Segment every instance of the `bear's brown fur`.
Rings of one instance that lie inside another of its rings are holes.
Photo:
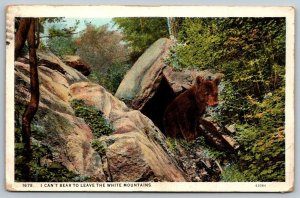
[[[210,79],[208,80],[203,79],[201,76],[198,76],[194,85],[189,89],[182,93],[174,99],[166,109],[164,116],[164,126],[166,135],[174,138],[181,137],[187,140],[194,140],[197,136],[198,119],[204,114],[207,106],[216,106],[218,103],[218,86],[220,81],[220,77],[218,77],[213,80]]]

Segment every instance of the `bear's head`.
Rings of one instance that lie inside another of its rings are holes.
[[[218,86],[220,82],[221,78],[220,76],[217,77],[213,80],[209,78],[208,80],[207,80],[200,76],[197,76],[195,84],[196,90],[195,89],[196,102],[199,109],[205,109],[206,106],[217,106],[218,104]]]

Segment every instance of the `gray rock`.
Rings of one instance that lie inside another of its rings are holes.
[[[230,145],[231,146],[235,149],[238,149],[240,146],[237,141],[228,135],[222,135],[222,136]]]
[[[225,128],[231,133],[236,133],[236,129],[235,124],[230,124],[232,125],[226,125]]]
[[[197,151],[196,153],[195,153],[197,157],[201,157],[202,156],[202,152]]]
[[[201,180],[199,176],[197,176],[194,178],[195,182],[201,182]]]
[[[141,100],[144,98],[149,98],[149,97],[158,85],[161,75],[162,69],[166,66],[163,62],[163,57],[167,55],[167,52],[171,43],[171,41],[165,38],[161,38],[151,45],[137,61],[127,73],[118,88],[116,92],[115,96],[121,99],[130,100],[136,99],[137,100]]]

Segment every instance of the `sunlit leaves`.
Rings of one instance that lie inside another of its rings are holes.
[[[178,43],[171,51],[168,61],[169,65],[176,65],[176,68],[196,68],[201,70],[206,69],[224,73],[224,77],[221,84],[222,90],[219,96],[220,103],[214,116],[222,125],[232,124],[236,124],[237,130],[236,138],[241,145],[242,150],[239,153],[239,160],[234,168],[228,170],[233,174],[235,172],[230,170],[238,169],[247,181],[284,181],[284,163],[285,159],[284,146],[285,96],[285,18],[180,18],[181,24],[178,35]],[[235,180],[233,175],[227,174],[226,178]]]
[[[124,39],[130,47],[131,53],[131,57],[134,61],[153,43],[158,39],[164,37],[168,37],[167,18],[155,17],[151,18],[151,17],[132,17],[128,18],[114,18],[113,20],[119,29],[124,35]]]

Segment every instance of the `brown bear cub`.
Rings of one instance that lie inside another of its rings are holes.
[[[206,80],[202,77],[198,76],[194,85],[189,89],[185,91],[179,95],[170,103],[166,109],[164,116],[164,122],[165,134],[173,138],[183,137],[185,139],[189,141],[195,139],[197,135],[198,120],[205,112],[207,106],[218,106],[218,86],[220,82],[220,77],[218,77],[213,80],[210,79]]]

